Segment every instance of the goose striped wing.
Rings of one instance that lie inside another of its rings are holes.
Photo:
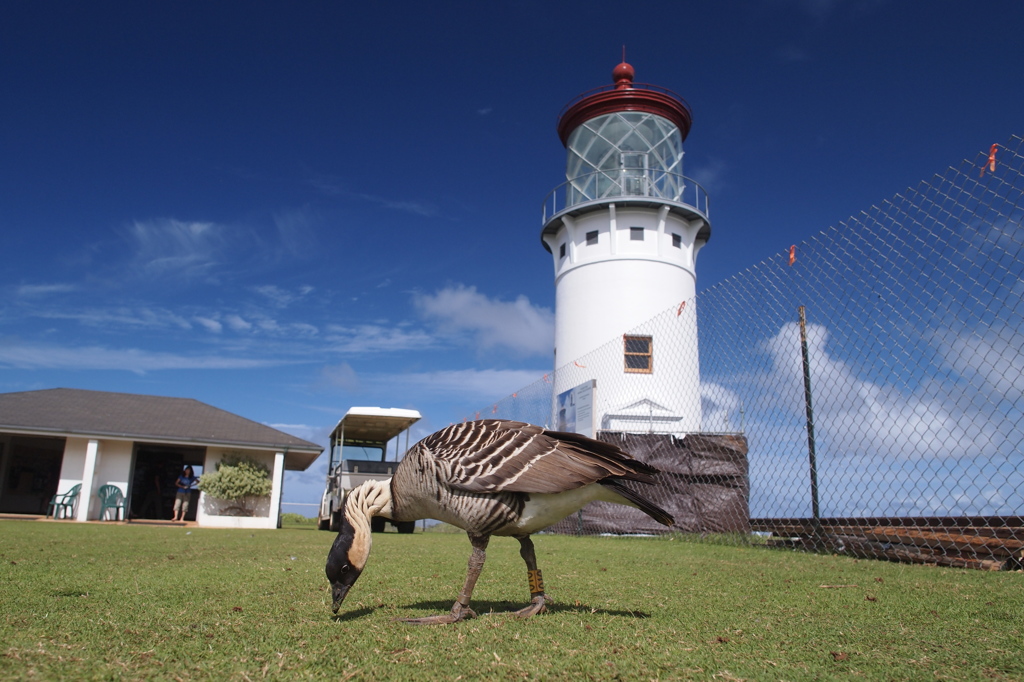
[[[540,427],[519,422],[500,420],[481,420],[447,427],[424,439],[418,446],[430,453],[438,469],[451,487],[469,492],[491,493],[504,491],[531,493],[558,493],[588,485],[610,477],[652,482],[657,469],[634,459],[614,445],[594,440],[577,434],[546,431]]]

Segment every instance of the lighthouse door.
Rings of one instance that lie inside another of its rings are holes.
[[[648,154],[644,152],[621,152],[620,157],[622,195],[644,196],[648,194]]]

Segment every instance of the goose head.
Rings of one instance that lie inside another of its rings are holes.
[[[347,594],[361,574],[369,555],[370,549],[369,529],[356,528],[349,520],[346,514],[342,518],[341,530],[336,538],[328,555],[325,571],[332,590],[332,612],[337,613]]]

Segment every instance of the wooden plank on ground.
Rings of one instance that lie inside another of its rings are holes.
[[[1024,541],[1005,538],[988,537],[963,533],[947,533],[911,528],[877,527],[858,533],[868,539],[886,542],[896,542],[902,544],[968,551],[1004,557],[1019,556],[1024,545]]]
[[[910,549],[889,544],[883,545],[858,537],[849,536],[838,538],[844,541],[845,553],[911,563],[994,571],[1002,570],[1004,566],[1004,561],[944,554],[937,552],[923,551],[919,548]]]
[[[821,518],[817,523],[811,518],[756,518],[750,520],[751,529],[755,531],[768,532],[775,530],[796,534],[814,532],[816,527],[875,527],[912,528],[954,533],[963,532],[971,534],[1020,540],[1024,540],[1024,517],[1016,516],[992,517],[843,517]]]

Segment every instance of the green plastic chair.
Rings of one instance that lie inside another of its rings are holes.
[[[105,512],[110,509],[114,510],[114,521],[123,520],[125,516],[125,499],[121,490],[118,486],[109,484],[100,487],[97,492],[97,496],[100,498],[101,504],[99,515],[99,520],[105,520]]]
[[[54,519],[61,518],[69,518],[69,515],[73,515],[75,504],[81,489],[81,484],[77,484],[63,494],[55,494],[51,500],[47,514],[47,518],[52,515]]]

